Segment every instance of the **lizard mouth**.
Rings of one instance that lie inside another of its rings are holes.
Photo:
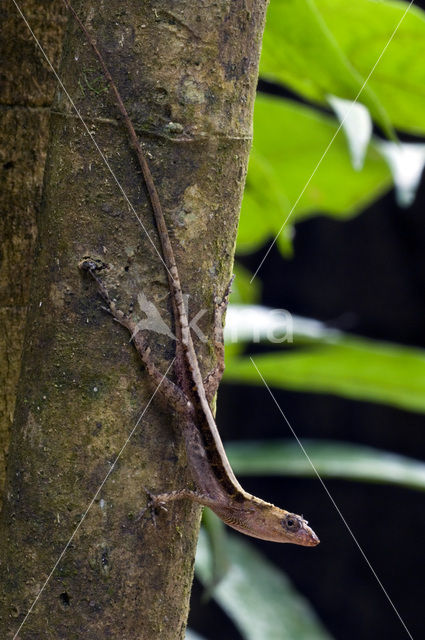
[[[320,541],[318,537],[313,530],[309,527],[305,526],[302,531],[299,531],[302,542],[300,543],[306,546],[312,546],[310,547],[317,546],[320,542]]]

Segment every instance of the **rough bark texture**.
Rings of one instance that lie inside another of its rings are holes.
[[[22,19],[11,1],[1,3],[0,18],[2,26],[2,37],[0,41],[0,57],[2,61],[0,88],[0,452],[0,508],[1,504],[6,461],[20,367],[25,321],[30,287],[36,231],[35,215],[40,202],[48,136],[49,108],[54,95],[55,85],[54,78],[36,54],[36,45]],[[59,0],[47,3],[39,0],[24,0],[20,5],[53,63],[58,66],[65,21],[63,3]]]
[[[7,483],[7,492],[0,527],[0,619],[6,621],[5,637],[12,637],[153,393],[153,388],[142,369],[126,333],[103,312],[93,284],[78,272],[77,262],[87,254],[105,262],[104,280],[124,311],[134,304],[135,317],[141,317],[136,294],[143,292],[170,325],[170,304],[165,272],[154,248],[129,208],[61,91],[52,114],[50,149],[46,169],[44,199],[39,222],[39,237]],[[168,0],[150,2],[111,0],[76,5],[101,49],[145,147],[172,236],[184,289],[190,296],[190,316],[205,308],[206,312],[199,324],[207,337],[211,328],[213,294],[222,292],[230,276],[239,208],[251,138],[252,113],[265,8],[264,0],[219,0],[215,3]],[[20,632],[20,639],[65,638],[175,639],[184,637],[200,508],[185,501],[175,503],[158,516],[157,527],[133,517],[145,503],[142,484],[154,492],[181,488],[187,481],[184,452],[175,420],[166,405],[155,399],[143,418]],[[75,25],[71,23],[60,74],[154,243],[158,246],[152,215],[138,169],[95,59]],[[165,371],[175,347],[165,336],[151,333],[149,337],[158,365]],[[210,343],[195,339],[202,370],[206,375],[214,360]]]

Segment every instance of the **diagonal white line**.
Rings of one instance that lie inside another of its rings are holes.
[[[66,552],[71,543],[104,485],[114,469],[118,461],[139,424],[145,414],[163,382],[174,363],[175,359],[174,358],[167,369],[160,382],[153,393],[139,417],[118,454],[89,504],[80,520],[51,570],[37,595],[12,639],[15,640],[32,611],[52,576]]]
[[[357,539],[343,515],[330,492],[313,463],[302,443],[298,437],[263,376],[252,357],[249,357],[252,363],[275,404],[308,461],[321,484],[332,503],[342,521],[357,547],[392,608],[405,630],[410,639],[413,640],[413,636],[411,634],[399,612],[378,576]]]
[[[136,218],[154,249],[170,276],[172,277],[165,262],[146,229],[143,223],[129,199],[106,157],[100,148],[81,114],[48,57],[41,44],[34,33],[31,27],[19,6],[15,0],[12,0],[16,8],[26,25],[41,52],[55,77],[68,99],[71,105],[84,127],[99,154],[114,180],[125,199],[132,212]]]
[[[295,209],[297,205],[310,183],[328,152],[344,123],[347,118],[350,114],[354,105],[358,100],[365,87],[399,28],[405,17],[413,4],[413,0],[411,0],[404,12],[379,56],[363,83],[354,100],[350,106],[337,129],[316,165],[312,173],[308,179],[299,195],[272,242],[266,252],[250,281],[251,285],[276,242],[285,226]]]

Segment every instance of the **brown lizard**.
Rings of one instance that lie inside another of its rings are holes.
[[[218,366],[205,385],[200,370],[189,327],[178,270],[158,194],[149,167],[122,99],[100,52],[88,31],[68,1],[64,0],[94,51],[99,61],[126,126],[131,144],[137,156],[150,200],[166,266],[176,328],[176,368],[177,384],[163,377],[155,366],[148,345],[133,319],[118,309],[95,272],[100,267],[88,257],[82,260],[80,267],[90,272],[98,284],[99,291],[108,305],[108,310],[118,322],[127,328],[133,337],[134,344],[143,361],[150,376],[160,387],[161,392],[181,417],[181,428],[186,450],[187,460],[195,490],[186,489],[150,496],[149,507],[162,507],[171,500],[187,498],[209,507],[228,525],[247,535],[266,540],[291,543],[307,546],[316,546],[320,540],[302,517],[277,507],[246,492],[237,481],[226,455],[210,406],[210,402],[223,372],[222,315],[227,303],[227,291],[216,313],[215,340],[218,353]]]

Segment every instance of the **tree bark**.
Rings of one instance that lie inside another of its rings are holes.
[[[0,86],[0,329],[0,507],[5,474],[5,468],[19,374],[36,234],[36,212],[39,206],[48,138],[48,124],[50,105],[54,95],[55,85],[54,78],[36,53],[36,45],[16,8],[12,2],[5,2],[1,8],[2,37],[0,41],[0,57],[3,61]],[[24,0],[19,4],[33,26],[35,32],[53,63],[57,66],[61,50],[65,13],[63,3],[59,0],[48,3],[37,0]]]
[[[123,311],[134,307],[134,317],[143,318],[136,297],[142,291],[170,326],[171,308],[165,271],[152,242],[159,247],[152,215],[137,165],[96,61],[77,27],[71,21],[59,74],[90,128],[87,134],[60,89],[54,104],[35,269],[7,481],[7,492],[0,524],[0,620],[7,620],[7,637],[14,636],[73,532],[77,531],[18,635],[22,638],[130,638],[167,640],[184,637],[200,512],[199,507],[186,501],[176,502],[157,517],[157,525],[134,517],[146,502],[143,486],[155,493],[184,487],[189,479],[177,421],[166,405],[155,398],[129,440],[140,414],[148,406],[154,390],[124,330],[103,312],[92,281],[82,276],[76,265],[87,254],[106,263],[103,279]],[[185,292],[190,294],[190,316],[206,311],[199,324],[206,337],[211,334],[214,295],[223,292],[231,274],[238,215],[251,139],[252,114],[266,1],[220,0],[214,3],[164,0],[153,2],[110,0],[106,3],[87,1],[76,7],[103,53],[147,153],[167,219]],[[163,334],[147,333],[158,366],[165,372],[173,357],[174,343]],[[146,229],[142,229],[92,143],[94,136]],[[215,363],[211,343],[193,336],[205,376]]]

